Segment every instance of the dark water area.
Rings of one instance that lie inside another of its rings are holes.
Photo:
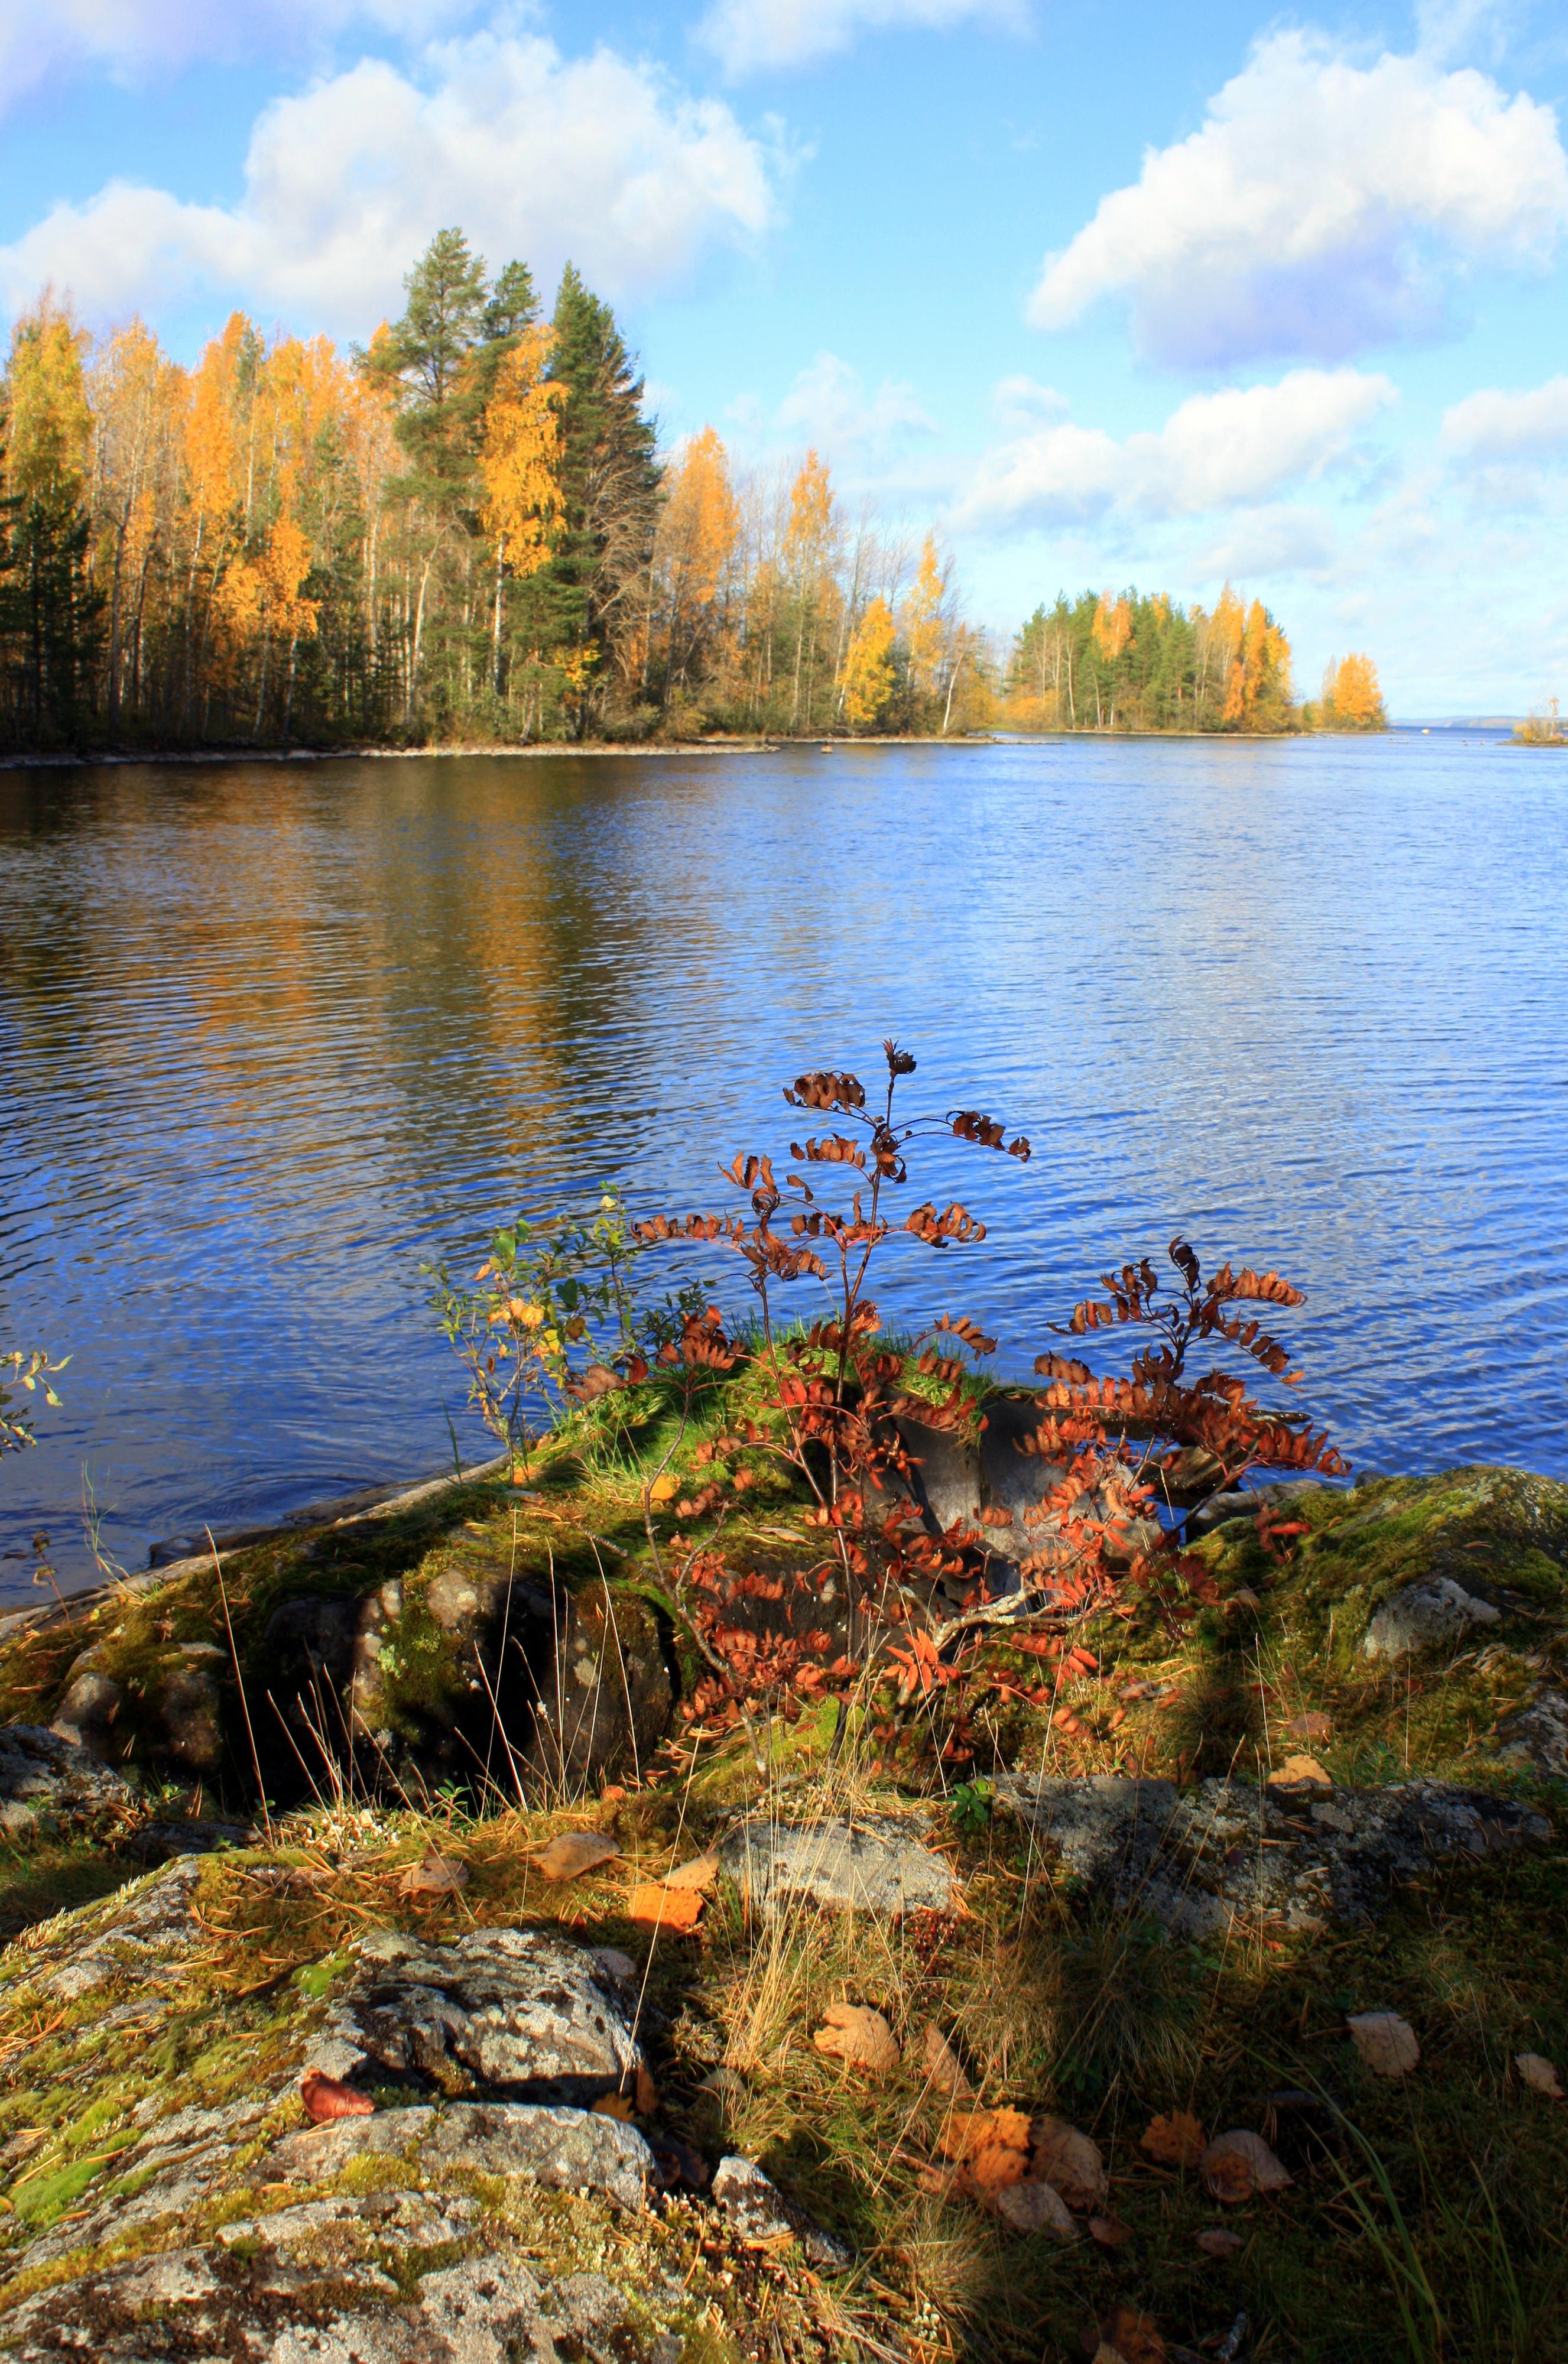
[[[951,1307],[999,1333],[1001,1366],[1021,1373],[1101,1268],[1186,1232],[1205,1257],[1277,1265],[1310,1292],[1290,1329],[1309,1375],[1301,1396],[1362,1467],[1423,1470],[1478,1458],[1568,1473],[1568,764],[1473,733],[1346,742],[1067,742],[667,758],[453,759],[94,769],[0,775],[0,1341],[72,1355],[39,1449],[0,1462],[1,1600],[33,1599],[28,1537],[47,1529],[62,1584],[85,1582],[84,1473],[110,1556],[133,1569],[158,1537],[264,1522],[324,1496],[450,1465],[449,1412],[467,1455],[485,1446],[425,1302],[424,1259],[474,1260],[497,1219],[621,1183],[642,1210],[715,1204],[719,1159],[789,1139],[779,1085],[808,1064],[875,1068],[887,1032],[916,1050],[924,1100],[999,1112],[1035,1143],[1029,1165],[945,1144],[914,1171],[912,1197],[960,1195],[992,1228],[978,1248],[901,1253],[884,1311],[910,1322]],[[706,1267],[738,1306],[739,1276],[708,1250]]]

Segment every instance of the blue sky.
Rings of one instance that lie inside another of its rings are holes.
[[[269,325],[360,339],[399,303],[401,275],[437,227],[460,221],[494,264],[521,253],[550,281],[569,254],[620,310],[670,439],[712,421],[742,464],[773,467],[816,442],[847,498],[943,531],[976,619],[1005,630],[1060,586],[1138,585],[1210,601],[1226,575],[1268,600],[1292,636],[1304,688],[1347,646],[1373,651],[1396,713],[1517,711],[1568,686],[1568,26],[1545,0],[1429,0],[1414,7],[1279,17],[1229,0],[1198,8],[1150,0],[629,0],[502,7],[443,0],[53,0],[47,10],[0,0],[6,169],[0,185],[0,297],[13,313],[50,279],[95,327],[140,312],[185,359],[238,304]]]

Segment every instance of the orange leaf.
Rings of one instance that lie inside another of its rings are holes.
[[[374,2113],[374,2103],[369,2096],[356,2089],[318,2070],[312,2069],[306,2072],[301,2080],[301,2098],[307,2115],[316,2124],[326,2124],[340,2118],[371,2114]]]
[[[1140,2138],[1140,2147],[1160,2164],[1187,2169],[1196,2165],[1207,2146],[1201,2124],[1190,2113],[1177,2113],[1168,2115],[1156,2115]]]
[[[694,1929],[702,1913],[705,1899],[699,1891],[690,1889],[673,1889],[660,1883],[648,1883],[634,1889],[628,1905],[628,1917],[636,1924],[660,1931],[685,1934]]]

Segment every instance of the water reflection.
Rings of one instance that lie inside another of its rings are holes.
[[[1308,1284],[1311,1395],[1357,1456],[1386,1468],[1481,1457],[1567,1466],[1559,1344],[1568,1278],[1564,1190],[1565,787],[1562,764],[1485,745],[1398,739],[1361,746],[1046,745],[736,757],[172,766],[0,775],[0,1329],[73,1354],[65,1420],[0,1478],[0,1544],[48,1526],[68,1577],[88,1568],[76,1535],[83,1465],[109,1509],[105,1537],[133,1566],[155,1534],[258,1520],[339,1488],[439,1465],[462,1395],[421,1305],[420,1257],[473,1251],[496,1212],[620,1176],[646,1204],[707,1203],[718,1158],[784,1132],[778,1084],[805,1063],[865,1060],[888,1031],[912,1042],[935,1099],[1001,1110],[1038,1144],[1030,1167],[942,1154],[918,1183],[967,1197],[994,1230],[962,1267],[911,1255],[894,1298],[905,1313],[951,1302],[999,1331],[1018,1368],[1098,1266],[1186,1230],[1207,1249],[1276,1262]]]

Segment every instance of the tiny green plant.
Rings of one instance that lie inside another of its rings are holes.
[[[619,1192],[606,1187],[591,1216],[551,1213],[530,1220],[524,1214],[495,1234],[470,1285],[454,1281],[444,1266],[425,1266],[440,1325],[469,1375],[469,1401],[517,1467],[527,1475],[528,1445],[573,1402],[586,1402],[618,1390],[630,1368],[645,1369],[639,1353],[639,1320],[631,1277],[643,1244],[632,1232]]]
[[[992,1784],[983,1778],[956,1785],[950,1801],[951,1817],[960,1836],[972,1841],[981,1839],[989,1828],[994,1808],[995,1791]]]

